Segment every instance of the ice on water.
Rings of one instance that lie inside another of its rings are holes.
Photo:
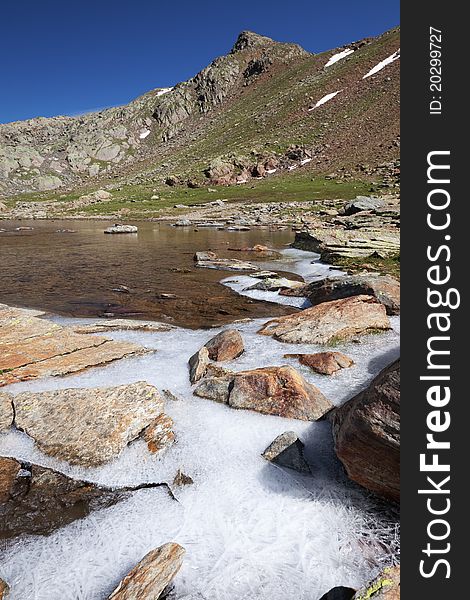
[[[160,459],[150,454],[145,444],[138,441],[130,445],[115,462],[93,469],[73,467],[43,455],[26,435],[16,431],[0,436],[0,454],[56,468],[67,474],[107,485],[129,485],[144,482],[171,482],[178,468],[193,478],[195,485],[176,490],[177,502],[162,489],[142,490],[109,509],[100,510],[45,537],[29,536],[7,545],[0,559],[0,575],[11,584],[11,600],[104,600],[125,573],[151,549],[168,541],[177,541],[187,549],[183,568],[175,580],[177,597],[186,600],[315,600],[335,585],[360,586],[384,564],[388,564],[397,550],[395,524],[387,519],[381,505],[347,479],[334,455],[329,422],[308,423],[238,410],[193,396],[188,377],[187,358],[221,329],[192,331],[178,328],[168,332],[113,332],[110,337],[136,341],[158,352],[124,360],[71,377],[19,383],[8,387],[9,392],[113,385],[142,380],[172,391],[181,401],[167,401],[165,411],[174,418],[177,443]],[[225,366],[235,370],[290,363],[337,405],[351,397],[399,354],[398,319],[394,318],[392,332],[363,337],[360,343],[343,344],[337,348],[352,357],[356,365],[331,377],[315,375],[292,359],[283,358],[284,353],[320,351],[320,346],[284,344],[256,333],[265,319],[236,324],[245,341],[246,353]],[[313,476],[306,476],[265,463],[260,454],[278,434],[293,429],[304,441]],[[288,250],[281,261],[267,262],[263,267],[299,272],[308,280],[326,274],[326,266],[311,262],[313,254]]]

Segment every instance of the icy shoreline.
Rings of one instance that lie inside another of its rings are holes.
[[[0,436],[0,454],[52,467],[71,476],[113,486],[172,480],[178,468],[193,477],[195,484],[176,491],[178,502],[161,490],[141,490],[117,505],[96,512],[45,537],[30,536],[8,544],[2,555],[0,575],[10,583],[12,600],[103,600],[124,574],[149,550],[170,540],[180,543],[188,551],[181,571],[175,581],[177,598],[187,600],[285,600],[290,598],[315,600],[335,585],[361,586],[384,564],[388,564],[397,550],[395,524],[383,506],[347,479],[333,452],[329,422],[303,422],[238,410],[193,396],[188,378],[187,359],[221,328],[195,331],[177,328],[167,332],[113,332],[111,338],[134,341],[155,349],[156,353],[124,360],[74,376],[19,383],[4,389],[14,394],[26,390],[104,386],[143,380],[175,394],[181,401],[167,401],[165,411],[174,419],[177,442],[160,460],[151,455],[142,441],[133,442],[116,461],[94,469],[75,468],[41,454],[26,435],[16,431]],[[320,346],[284,344],[255,333],[266,319],[234,324],[244,338],[246,353],[225,366],[234,370],[285,364],[291,364],[338,406],[356,393],[399,354],[399,318],[392,318],[393,331],[362,337],[359,343],[341,344],[336,348],[350,356],[357,364],[331,377],[316,375],[293,359],[282,358],[286,352],[318,352]],[[291,429],[303,439],[314,476],[304,476],[266,463],[259,455],[278,434]],[[263,263],[263,268],[296,272],[307,279],[326,275],[327,265],[311,264],[314,254],[286,250],[283,260]],[[63,323],[90,323],[90,319],[55,318]],[[279,295],[276,301],[289,300]]]

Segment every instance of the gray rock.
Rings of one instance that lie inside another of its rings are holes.
[[[117,224],[115,224],[104,231],[105,234],[118,234],[133,233],[137,233],[138,229],[137,226]]]
[[[193,384],[200,380],[206,373],[209,362],[209,353],[206,347],[204,345],[200,350],[190,357],[189,362],[190,381],[192,385]]]
[[[304,445],[295,432],[289,431],[278,436],[266,449],[262,455],[267,461],[304,473],[310,473],[311,470],[304,457]]]
[[[41,451],[51,456],[70,463],[85,466],[97,466],[117,457],[128,443],[134,440],[163,412],[164,402],[155,388],[144,381],[130,384],[104,388],[76,389],[62,389],[46,392],[23,392],[14,397],[15,425],[33,438]]]
[[[370,196],[357,196],[356,199],[350,202],[341,210],[339,212],[344,215],[349,216],[358,213],[358,212],[375,210],[380,208],[385,205],[384,201],[379,198]]]

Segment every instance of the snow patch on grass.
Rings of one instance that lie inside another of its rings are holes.
[[[348,48],[344,50],[331,56],[325,65],[325,69],[326,68],[332,65],[341,60],[347,56],[353,53],[355,51],[352,49]]]
[[[320,106],[328,102],[329,101],[342,91],[343,90],[338,90],[338,91],[330,93],[321,98],[315,105],[315,106],[310,108],[309,111],[311,111]]]

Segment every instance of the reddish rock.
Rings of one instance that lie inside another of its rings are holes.
[[[357,483],[380,496],[395,502],[399,502],[400,496],[400,361],[398,360],[383,370],[366,389],[350,400],[335,412],[333,419],[333,432],[336,454],[343,464],[349,477]]]
[[[374,297],[361,295],[329,302],[325,302],[318,305],[293,314],[271,320],[264,324],[258,333],[265,335],[272,335],[276,340],[288,343],[300,343],[325,344],[348,340],[360,334],[390,329],[390,323],[384,307]]]
[[[298,358],[299,362],[303,365],[307,366],[317,373],[327,375],[331,375],[340,370],[352,366],[354,361],[341,352],[321,352],[323,353],[307,354],[287,354],[283,356],[287,357]]]
[[[148,553],[128,574],[119,584],[112,594],[108,598],[108,600],[157,600],[163,591],[172,581],[182,565],[185,549],[176,543],[167,543]]]
[[[9,587],[7,583],[2,579],[0,579],[0,600],[2,600],[6,599],[9,593]]]
[[[244,352],[244,345],[242,337],[238,331],[234,329],[229,329],[221,332],[214,337],[205,344],[210,359],[216,361],[227,361],[235,359]]]
[[[199,396],[225,403],[234,408],[248,409],[267,414],[310,421],[318,420],[334,406],[314,385],[310,384],[293,368],[289,366],[269,367],[235,373],[225,372],[206,377],[196,389],[194,393]]]
[[[174,423],[171,417],[162,412],[144,431],[142,435],[143,439],[147,442],[148,450],[153,453],[161,453],[169,448],[173,443],[175,439],[173,428]]]
[[[205,374],[209,363],[209,353],[206,347],[204,345],[200,350],[190,357],[188,364],[189,364],[189,373],[191,385],[200,380]]]
[[[400,600],[400,566],[384,568],[379,575],[372,581],[358,591],[352,598],[352,600]]]

